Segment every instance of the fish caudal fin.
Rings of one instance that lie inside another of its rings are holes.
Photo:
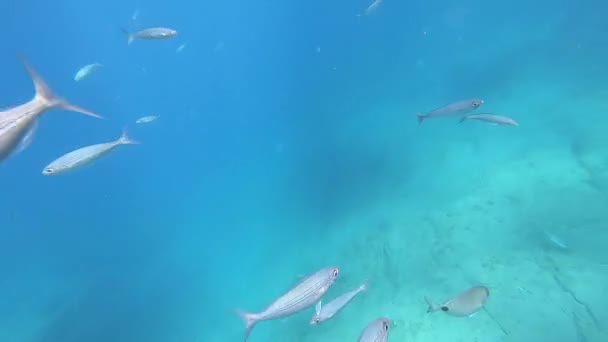
[[[237,308],[236,312],[246,324],[246,328],[244,341],[247,341],[251,332],[258,320],[256,314],[246,312],[242,310],[238,309]]]
[[[432,303],[427,297],[424,297],[424,299],[428,306],[427,311],[427,313],[430,313],[441,310],[441,306],[437,304]]]
[[[118,141],[119,144],[139,144],[141,143],[128,137],[127,131],[126,127],[124,128],[123,129],[122,134]]]
[[[423,120],[425,119],[425,115],[422,113],[417,113],[417,116],[418,124],[422,124]]]
[[[103,117],[91,111],[72,104],[63,99],[56,96],[48,85],[44,80],[22,55],[18,55],[24,65],[34,84],[37,98],[43,101],[50,108],[61,108],[65,110],[72,111],[91,116],[98,118],[102,118]]]
[[[360,285],[359,290],[361,292],[367,291],[369,287],[369,280],[366,280]]]
[[[124,28],[122,27],[120,28],[123,33],[127,35],[128,39],[127,41],[129,46],[130,45],[133,43],[133,42],[135,38],[133,34],[132,34],[127,30]]]

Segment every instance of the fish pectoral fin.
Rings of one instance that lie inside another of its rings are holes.
[[[319,303],[318,301],[315,307],[315,311],[318,316],[321,312],[322,306],[322,300],[319,300]]]

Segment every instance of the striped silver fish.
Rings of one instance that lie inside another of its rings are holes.
[[[255,324],[261,321],[268,320],[272,320],[286,317],[306,309],[317,303],[334,283],[339,274],[339,268],[335,267],[326,267],[305,278],[286,293],[278,298],[263,311],[259,313],[250,313],[239,310],[236,311],[246,323],[245,342],[247,340]]]
[[[42,174],[47,176],[52,175],[56,175],[71,171],[91,163],[108,154],[120,145],[131,144],[138,144],[138,142],[130,139],[127,135],[126,130],[123,130],[123,133],[120,138],[114,141],[110,142],[92,145],[84,147],[68,153],[58,158],[43,169]]]
[[[420,124],[426,119],[436,117],[441,117],[459,115],[463,115],[468,113],[480,107],[484,102],[483,100],[479,99],[469,99],[460,101],[438,108],[427,113],[418,113],[417,115],[418,123]]]
[[[41,77],[31,66],[24,57],[20,56],[20,58],[33,81],[35,88],[35,96],[28,102],[6,110],[0,111],[0,161],[4,160],[16,149],[27,134],[32,131],[34,124],[41,114],[51,109],[60,108],[65,110],[77,112],[99,118],[101,118],[101,116],[93,112],[69,103],[65,100],[57,97],[46,83]]]
[[[390,324],[391,323],[389,319],[385,317],[381,317],[369,323],[362,333],[357,341],[360,342],[387,342],[389,334]]]
[[[138,31],[133,33],[129,33],[129,32],[123,29],[123,33],[124,32],[128,35],[128,45],[132,44],[135,39],[144,39],[148,40],[159,39],[165,39],[174,37],[177,35],[177,31],[173,29],[169,28],[161,27],[156,27],[154,28],[149,28]]]
[[[483,308],[489,296],[489,289],[484,286],[476,286],[468,289],[442,304],[434,304],[425,297],[425,300],[429,306],[427,312],[433,312],[441,310],[442,311],[449,315],[459,317],[471,316]]]
[[[334,299],[328,303],[322,306],[322,301],[318,302],[315,308],[315,313],[312,318],[310,322],[311,325],[315,325],[320,323],[331,318],[342,309],[356,296],[360,293],[367,290],[367,281],[358,287],[339,296]]]
[[[487,113],[481,113],[477,114],[473,114],[462,117],[460,121],[461,123],[468,120],[476,120],[486,122],[494,125],[515,126],[520,126],[517,122],[511,118],[504,116],[495,114]]]

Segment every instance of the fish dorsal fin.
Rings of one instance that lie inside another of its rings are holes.
[[[318,301],[315,307],[316,314],[319,315],[321,313],[322,305],[322,300]]]

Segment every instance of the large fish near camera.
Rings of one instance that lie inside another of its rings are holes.
[[[55,95],[48,85],[36,71],[31,66],[24,57],[20,56],[20,58],[33,81],[35,88],[35,96],[28,102],[0,112],[0,162],[7,158],[12,153],[19,148],[20,144],[35,127],[35,123],[41,114],[51,109],[62,109],[77,112],[98,118],[102,118],[101,116],[93,112],[78,106],[74,105],[63,99]]]
[[[261,321],[279,319],[292,315],[308,308],[317,303],[334,283],[339,274],[339,269],[336,267],[326,267],[305,278],[286,293],[278,298],[264,310],[258,313],[250,313],[239,310],[236,311],[246,323],[245,342],[247,340],[252,330],[257,323]]]
[[[369,323],[363,331],[357,341],[360,342],[388,342],[389,331],[391,323],[389,319],[385,317],[381,317]]]

